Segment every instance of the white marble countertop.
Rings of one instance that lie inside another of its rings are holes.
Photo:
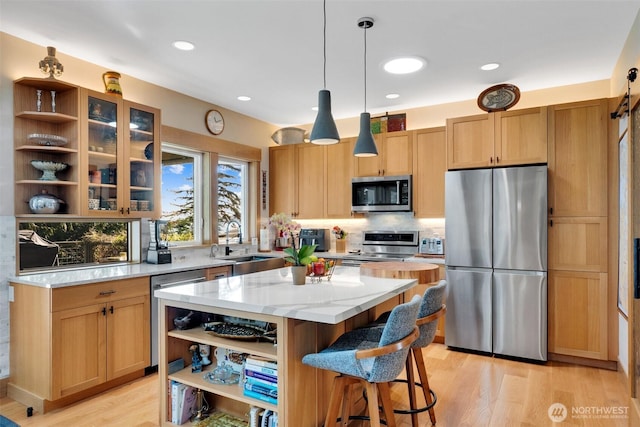
[[[361,276],[358,267],[349,267],[337,266],[330,281],[325,280],[320,283],[310,283],[309,277],[305,285],[293,286],[290,268],[286,267],[279,269],[203,282],[178,286],[154,291],[154,295],[160,299],[198,304],[215,308],[223,308],[331,324],[336,324],[373,307],[411,288],[418,282],[414,279],[385,279]]]
[[[273,257],[284,257],[283,252],[273,251],[272,252],[262,253],[235,254],[228,258],[220,257],[214,258],[206,256],[198,256],[190,257],[168,264],[149,264],[145,263],[133,264],[124,263],[118,265],[82,267],[63,270],[55,270],[9,277],[10,282],[49,288],[56,288],[86,284],[102,281],[116,280],[164,274],[183,271],[232,265],[234,262],[233,257],[240,257],[250,255]],[[346,253],[323,252],[316,255],[328,258],[354,258],[358,255]],[[436,264],[444,263],[444,259],[410,257],[403,260],[410,262],[428,262]]]

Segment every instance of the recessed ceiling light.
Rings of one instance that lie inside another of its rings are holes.
[[[396,99],[400,97],[400,95],[396,93],[389,93],[391,94],[387,94],[386,97],[388,99]]]
[[[185,51],[189,51],[194,49],[195,47],[193,43],[186,41],[183,40],[173,41],[173,46],[177,49]]]
[[[486,71],[494,70],[498,68],[499,68],[500,64],[496,63],[488,63],[481,66],[480,69]]]
[[[241,101],[250,101],[251,99],[251,97],[247,96],[238,96],[237,99]]]
[[[417,57],[403,57],[401,58],[397,58],[387,61],[383,66],[386,71],[392,74],[407,74],[419,71],[421,69],[425,66],[426,62],[424,59]]]

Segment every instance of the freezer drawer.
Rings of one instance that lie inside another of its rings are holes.
[[[492,313],[491,285],[492,269],[479,269],[447,267],[446,276],[448,284],[447,306],[445,344],[452,347],[487,352],[492,352]]]
[[[497,354],[546,361],[547,357],[547,276],[546,272],[518,272],[494,270],[492,295],[493,299],[493,352]]]

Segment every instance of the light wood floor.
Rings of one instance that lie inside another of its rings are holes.
[[[599,415],[575,417],[571,415],[572,408],[581,411],[605,411],[615,407],[624,411],[629,405],[625,387],[618,372],[559,363],[541,365],[452,351],[440,344],[432,344],[425,350],[425,359],[431,385],[438,397],[436,408],[437,426],[442,427],[517,427],[575,427],[631,427],[627,417],[614,419]],[[22,426],[73,426],[158,426],[159,394],[156,375],[151,375],[96,397],[44,415],[37,414],[27,419],[25,407],[7,398],[0,399],[0,414],[4,415]],[[549,406],[555,402],[564,404],[570,413],[563,423],[553,424],[547,414]],[[393,385],[394,402],[405,401],[406,388],[404,384]],[[397,415],[398,427],[411,426],[409,415]],[[421,427],[430,425],[428,414],[424,413],[420,416]]]

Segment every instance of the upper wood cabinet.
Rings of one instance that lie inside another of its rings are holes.
[[[46,192],[62,200],[61,209],[56,214],[80,215],[79,187],[81,178],[79,164],[80,129],[79,120],[79,102],[80,90],[77,86],[51,79],[23,78],[14,82],[14,147],[15,211],[16,216],[38,215],[32,213],[29,206],[29,201],[32,196]],[[42,180],[43,172],[32,166],[31,162],[37,160],[67,164],[66,169],[54,173],[56,180]]]
[[[311,144],[296,144],[277,147],[270,147],[270,177],[269,181],[270,191],[270,215],[274,213],[283,212],[294,218],[322,218],[325,214],[326,197],[325,186],[326,154],[326,146]]]
[[[554,106],[549,106],[549,148],[548,152],[549,178],[549,211],[552,216],[607,216],[607,170],[608,100],[602,99]]]
[[[355,161],[354,176],[384,176],[405,175],[412,174],[413,168],[412,155],[412,131],[402,131],[396,132],[375,134],[374,138],[378,152],[378,156],[372,157],[357,157]]]
[[[436,128],[416,130],[413,136],[413,172],[413,207],[416,217],[425,217],[444,218],[444,204],[445,186],[444,181],[446,169],[446,128],[441,126]]]
[[[28,202],[32,196],[46,192],[62,200],[61,209],[53,215],[66,214],[106,218],[115,217],[157,217],[160,213],[160,110],[128,102],[118,96],[99,93],[52,79],[22,78],[14,82],[15,214],[21,216],[32,215]],[[45,175],[32,165],[32,161],[42,160],[67,165],[61,171]]]
[[[339,144],[335,144],[326,146],[326,169],[324,175],[326,179],[325,187],[326,189],[326,218],[348,218],[351,214],[351,181],[353,174],[355,160],[353,153],[356,138],[346,138],[341,140]]]
[[[89,216],[112,217],[156,217],[160,215],[160,161],[161,155],[159,135],[160,131],[160,110],[126,101],[117,96],[87,90],[83,90],[81,113],[83,118],[81,153],[83,154],[81,166],[84,184],[81,199],[84,214]]]
[[[513,165],[547,163],[547,107],[538,107],[528,109],[491,113],[451,119],[447,119],[447,169],[457,169],[506,166]]]

